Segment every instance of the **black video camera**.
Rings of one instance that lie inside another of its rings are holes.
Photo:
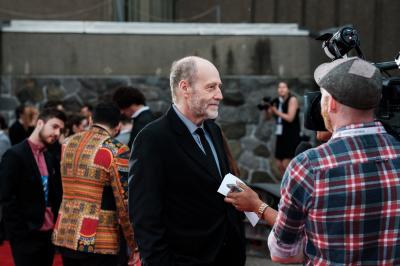
[[[267,110],[271,107],[272,104],[271,97],[267,96],[265,98],[264,96],[261,103],[257,105],[257,107],[260,111]]]
[[[382,122],[393,130],[392,133],[398,136],[400,135],[400,77],[392,77],[384,77],[382,81],[382,98],[379,105],[375,111],[376,117]],[[322,47],[328,57],[334,60],[344,57],[351,50],[355,48],[359,58],[364,58],[364,57],[359,46],[360,42],[357,31],[349,26],[345,26],[335,33],[327,33],[317,38],[317,40],[323,41]],[[317,131],[326,131],[323,119],[321,115],[321,93],[318,91],[304,94],[304,125],[306,129]],[[400,69],[400,52],[394,61],[375,63],[374,64],[380,71],[386,73],[386,70]]]

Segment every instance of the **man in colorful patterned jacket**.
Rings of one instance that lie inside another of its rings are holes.
[[[269,236],[268,243],[272,259],[281,263],[291,263],[304,261],[306,265],[400,265],[400,142],[393,136],[387,133],[381,123],[374,120],[374,108],[379,105],[381,98],[381,74],[375,66],[359,58],[353,57],[338,60],[319,66],[314,73],[314,77],[322,92],[321,111],[326,127],[333,135],[328,142],[300,154],[291,161],[285,173],[281,186],[281,198],[278,213],[260,201],[256,193],[245,187],[242,193],[229,193],[226,200],[241,210],[257,212],[273,229]]]
[[[61,171],[63,190],[63,197],[53,235],[53,243],[58,246],[62,255],[64,266],[75,265],[117,265],[119,252],[126,253],[126,249],[120,250],[120,234],[121,230],[131,252],[135,251],[135,244],[133,238],[133,230],[129,221],[127,209],[128,170],[129,148],[113,138],[120,128],[120,110],[112,104],[98,104],[94,111],[92,127],[88,130],[74,135],[67,139],[63,145],[61,165]]]

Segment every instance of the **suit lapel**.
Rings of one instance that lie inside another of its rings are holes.
[[[41,175],[39,170],[32,150],[27,140],[26,139],[24,144],[25,146],[25,150],[28,152],[24,153],[24,155],[26,158],[26,159],[32,170],[33,174],[34,181],[39,181],[41,185]]]
[[[44,154],[46,165],[48,171],[49,179],[49,181],[51,177],[55,175],[55,170],[53,166],[53,162],[52,155],[47,151],[45,152],[44,153]]]
[[[186,126],[176,114],[175,110],[171,107],[167,113],[167,117],[173,130],[179,135],[178,139],[178,143],[180,144],[182,148],[188,155],[191,158],[199,164],[200,164],[202,168],[206,170],[211,176],[216,177],[220,180],[219,173],[215,172],[214,167],[210,167],[206,157],[203,154],[203,152],[193,138],[191,134]]]

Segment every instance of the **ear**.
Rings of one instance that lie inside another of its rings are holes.
[[[121,130],[122,124],[120,121],[119,124],[113,129],[114,133],[113,131],[113,137],[117,136],[120,132]]]
[[[330,97],[329,102],[329,111],[332,112],[337,112],[338,104],[337,106],[337,101],[332,97]]]
[[[93,120],[91,114],[88,118],[88,125],[90,128],[93,124]]]
[[[139,109],[139,105],[137,104],[133,104],[129,107],[133,112],[134,113]]]
[[[73,132],[71,133],[75,133],[76,129],[77,131],[77,126],[75,125],[72,126],[72,130]]]
[[[179,89],[183,94],[185,97],[186,98],[188,94],[189,88],[189,84],[187,80],[181,80],[178,85]]]
[[[36,125],[36,127],[43,127],[43,126],[45,123],[42,119],[38,119]]]

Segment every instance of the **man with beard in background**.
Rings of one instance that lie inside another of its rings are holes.
[[[62,192],[59,163],[46,151],[47,147],[57,141],[64,127],[66,116],[63,112],[55,109],[44,109],[39,116],[35,128],[29,138],[9,149],[3,156],[0,166],[0,203],[3,208],[3,216],[6,235],[10,242],[15,266],[48,266],[52,265],[54,254],[54,247],[51,242],[51,236],[56,216],[61,202]]]

